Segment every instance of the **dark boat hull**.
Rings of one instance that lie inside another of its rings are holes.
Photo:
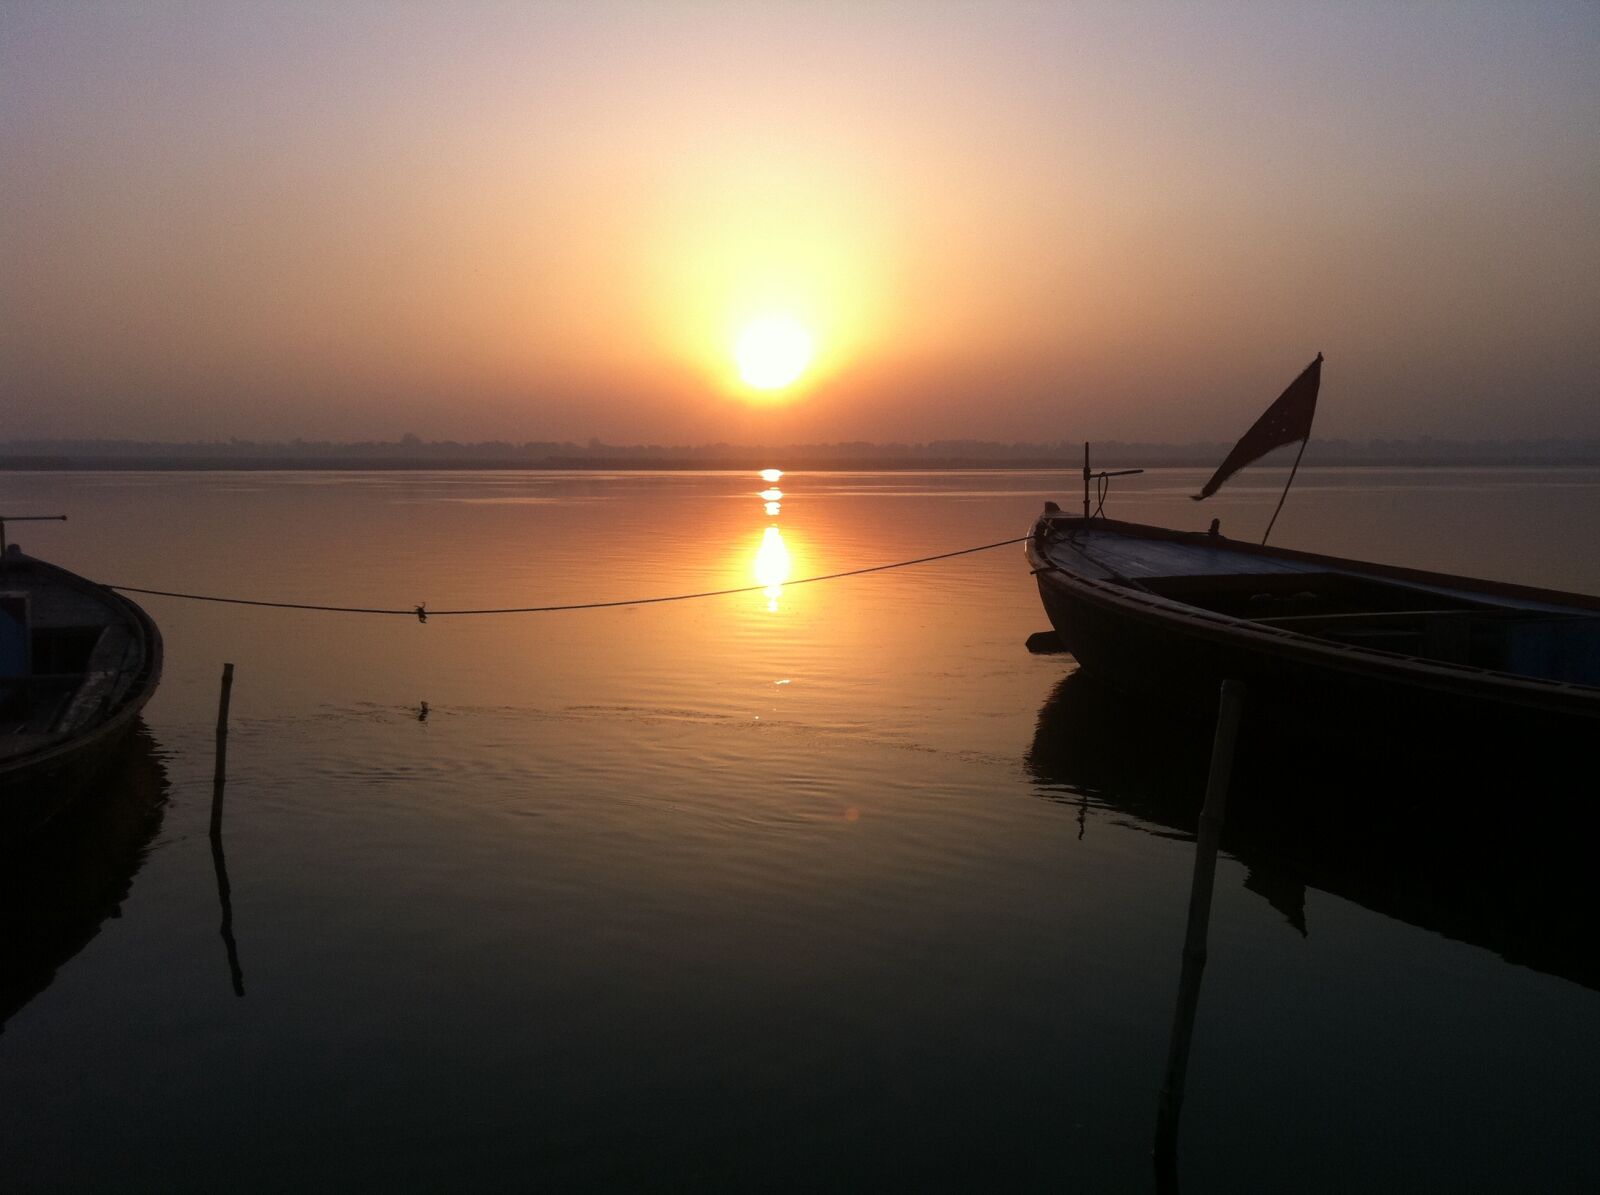
[[[1585,686],[1533,684],[1476,669],[1447,667],[1391,653],[1340,649],[1306,636],[1263,633],[1240,619],[1192,616],[1122,585],[1062,568],[1034,542],[1028,547],[1043,605],[1063,645],[1088,670],[1123,691],[1202,711],[1214,710],[1223,679],[1241,680],[1249,689],[1252,714],[1298,732],[1350,736],[1352,742],[1457,749],[1472,744],[1499,754],[1517,744],[1579,744],[1600,732],[1600,695]]]
[[[141,699],[70,745],[70,749],[41,760],[29,761],[0,774],[0,853],[15,839],[27,839],[73,806],[102,775],[121,750],[137,724],[140,713],[150,694],[146,692]]]
[[[112,708],[77,732],[34,750],[0,760],[0,851],[30,838],[69,808],[98,779],[123,746],[160,681],[163,664],[163,641],[157,625],[137,603],[115,592],[43,561],[22,558],[27,569],[44,575],[53,583],[72,586],[105,604],[134,637],[139,646],[138,668]]]

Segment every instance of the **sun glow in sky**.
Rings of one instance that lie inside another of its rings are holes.
[[[272,4],[216,0],[204,5],[8,4],[0,37],[0,396],[9,437],[434,439],[773,444],[862,440],[1231,439],[1317,350],[1328,353],[1320,436],[1600,437],[1600,340],[1592,332],[1600,285],[1600,6],[1582,0],[1434,5],[1172,4],[1156,0],[904,5],[755,0],[742,4]]]
[[[740,378],[749,386],[758,391],[773,391],[786,388],[799,380],[814,356],[815,350],[812,336],[799,322],[786,315],[777,314],[758,317],[743,328],[735,348],[735,357]]]

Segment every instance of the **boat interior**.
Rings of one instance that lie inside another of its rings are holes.
[[[1337,572],[1290,572],[1218,575],[1187,575],[1138,578],[1140,588],[1206,610],[1338,643],[1552,681],[1600,686],[1600,617],[1575,611],[1493,603],[1460,593]]]
[[[0,758],[34,748],[42,738],[69,733],[89,723],[107,707],[137,664],[140,654],[136,635],[100,604],[70,590],[36,586],[26,592],[0,592]]]

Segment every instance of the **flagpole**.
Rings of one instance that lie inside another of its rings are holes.
[[[1276,508],[1260,544],[1265,545],[1283,505],[1290,487],[1292,483],[1309,439],[1309,434],[1301,442],[1300,448]]]

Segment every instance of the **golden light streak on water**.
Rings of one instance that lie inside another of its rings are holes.
[[[769,526],[765,530],[754,561],[754,572],[757,582],[764,586],[770,612],[776,612],[783,584],[790,576],[791,560],[780,530],[775,526]]]

